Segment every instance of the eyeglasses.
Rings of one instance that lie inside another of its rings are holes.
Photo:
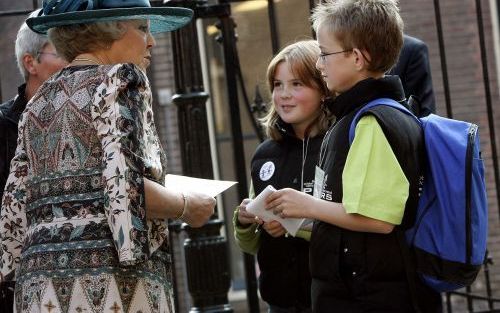
[[[326,53],[321,53],[320,52],[319,57],[322,62],[325,62],[327,56],[332,55],[334,55],[347,52],[351,52],[353,50],[351,49],[347,50],[345,50],[336,52]]]
[[[56,58],[60,58],[60,56],[56,53],[49,52],[45,52],[39,51],[38,53],[37,51],[37,56],[42,55],[51,55]]]

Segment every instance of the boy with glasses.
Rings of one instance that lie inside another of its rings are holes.
[[[314,9],[312,20],[321,52],[316,65],[331,91],[337,94],[330,107],[337,120],[325,135],[315,175],[315,197],[289,189],[278,190],[267,198],[267,208],[283,217],[311,218],[315,220],[310,243],[310,267],[312,278],[312,312],[441,312],[440,295],[423,285],[410,265],[404,261],[400,244],[404,244],[395,227],[406,229],[413,224],[418,198],[419,181],[423,165],[423,137],[420,126],[409,116],[390,107],[380,106],[370,109],[357,123],[353,142],[349,142],[349,127],[355,115],[366,103],[379,98],[390,98],[402,103],[406,98],[399,77],[384,75],[396,62],[403,43],[403,23],[395,0],[329,0]]]

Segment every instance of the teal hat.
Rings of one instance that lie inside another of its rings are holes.
[[[48,29],[61,26],[120,20],[125,20],[148,19],[150,22],[150,28],[152,33],[166,32],[175,30],[184,26],[189,23],[193,15],[193,11],[187,8],[173,7],[151,7],[149,0],[44,0],[38,17],[31,17],[26,20],[26,24],[34,31],[42,34],[46,34]]]

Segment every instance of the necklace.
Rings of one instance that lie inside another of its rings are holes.
[[[104,65],[99,61],[101,60],[97,61],[89,58],[82,57],[78,57],[74,59],[73,59],[72,63],[76,61],[77,62],[89,62],[96,65]]]

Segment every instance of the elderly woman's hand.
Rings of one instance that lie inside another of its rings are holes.
[[[182,215],[182,220],[188,224],[193,227],[199,227],[203,226],[214,212],[214,208],[217,201],[214,198],[204,194],[196,192],[191,192],[187,194],[186,193],[187,199],[186,198],[187,203],[186,208]]]

